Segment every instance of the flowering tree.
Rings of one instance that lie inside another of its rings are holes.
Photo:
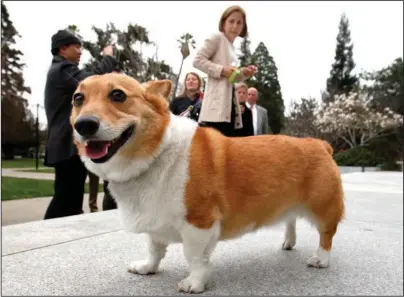
[[[316,118],[315,123],[318,128],[324,133],[330,133],[334,134],[336,138],[341,138],[352,148],[368,145],[372,139],[388,135],[403,123],[403,117],[387,107],[381,111],[377,111],[371,107],[373,98],[364,92],[352,92],[347,95],[343,94],[334,96],[334,102],[324,103],[317,108],[314,113]]]

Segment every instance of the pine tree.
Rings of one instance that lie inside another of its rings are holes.
[[[25,66],[21,61],[22,51],[15,49],[16,38],[20,36],[17,31],[12,22],[3,1],[1,4],[1,90],[2,142],[2,148],[3,152],[7,158],[14,158],[14,149],[18,148],[25,149],[34,144],[34,121],[32,113],[28,108],[28,101],[24,97],[26,93],[31,93],[30,88],[25,85],[25,81],[23,77],[23,67]]]
[[[248,37],[244,37],[240,45],[240,47],[241,55],[239,56],[240,64],[241,67],[245,67],[249,65],[253,64],[252,53],[251,55],[250,45],[250,41]]]
[[[105,29],[93,26],[92,28],[97,37],[97,42],[92,42],[83,40],[83,48],[89,52],[91,56],[90,60],[84,65],[84,70],[93,71],[97,63],[102,58],[101,54],[104,47],[113,44],[115,55],[120,64],[122,72],[142,82],[157,79],[170,79],[174,84],[176,77],[170,65],[163,61],[158,60],[157,53],[157,45],[149,39],[147,29],[136,24],[129,24],[125,30],[118,30],[113,23],[108,23]],[[156,46],[156,52],[153,58],[143,56],[142,46],[148,46],[152,45]],[[74,25],[69,25],[67,29],[71,30],[82,39],[79,33],[79,29]]]
[[[342,14],[339,25],[339,32],[337,36],[337,41],[335,53],[335,61],[332,65],[332,68],[330,72],[330,76],[327,80],[327,91],[329,94],[325,101],[332,101],[334,96],[345,93],[346,94],[356,89],[358,81],[358,78],[351,73],[355,67],[355,64],[353,58],[353,44],[351,40],[351,33],[349,27],[349,21],[345,14]]]
[[[69,25],[67,28],[67,30],[72,32],[74,34],[81,40],[83,39],[81,35],[80,36],[80,31],[76,25]]]
[[[278,134],[282,130],[284,122],[284,104],[282,96],[281,89],[278,79],[277,68],[273,58],[269,53],[263,42],[260,42],[253,55],[252,58],[258,70],[254,77],[250,80],[250,84],[258,90],[259,94],[259,99],[258,104],[266,108],[268,112],[268,116],[269,126],[273,134]]]

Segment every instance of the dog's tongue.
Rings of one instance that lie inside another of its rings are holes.
[[[112,144],[108,141],[90,141],[86,147],[86,154],[89,158],[94,159],[98,159],[104,157],[108,152],[108,147]]]

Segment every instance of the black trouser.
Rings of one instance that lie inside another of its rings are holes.
[[[44,219],[49,219],[74,215],[82,214],[83,201],[85,182],[87,175],[87,170],[77,154],[76,155],[67,160],[61,162],[55,165],[54,195],[46,211]]]
[[[211,127],[214,128],[219,131],[224,135],[229,137],[233,137],[236,135],[235,126],[235,109],[236,109],[233,99],[234,101],[235,95],[235,88],[234,85],[232,89],[231,110],[231,116],[230,114],[231,119],[230,122],[203,122],[203,126]]]
[[[117,207],[117,205],[110,192],[108,188],[108,181],[104,181],[103,187],[104,189],[103,208],[104,212],[106,210],[110,210],[118,208]]]
[[[203,122],[204,126],[211,127],[219,131],[224,135],[230,137],[234,137],[235,135],[235,115],[234,117],[235,112],[235,108],[234,104],[232,104],[231,113],[231,122]]]

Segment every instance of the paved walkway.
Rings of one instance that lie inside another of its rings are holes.
[[[37,172],[31,172],[26,170],[35,170],[35,168],[2,168],[1,171],[2,171],[0,175],[9,177],[26,178],[32,179],[49,180],[54,180],[54,173],[51,173],[41,172],[40,168]],[[88,183],[89,182],[89,178],[87,176],[86,182]],[[100,183],[104,182],[102,181],[104,180],[100,179]]]
[[[212,256],[212,277],[206,292],[201,296],[251,296],[325,296],[356,296],[383,295],[403,296],[403,173],[380,172],[376,173],[353,173],[343,175],[347,214],[334,239],[330,267],[324,270],[306,267],[306,261],[318,247],[319,235],[312,226],[303,220],[297,221],[297,245],[292,251],[281,250],[284,231],[284,224],[243,236],[237,239],[219,242]],[[177,283],[188,275],[188,266],[185,260],[182,243],[170,245],[156,275],[147,276],[135,275],[127,272],[127,265],[132,261],[143,260],[147,251],[145,235],[132,234],[123,232],[120,218],[116,210],[97,213],[2,227],[2,294],[6,296],[48,295],[69,296],[169,296],[182,295],[177,290]]]
[[[54,180],[54,174],[52,173],[40,172],[40,170],[37,171],[39,172],[28,172],[25,170],[35,170],[35,168],[2,168],[2,176],[12,177],[23,178],[37,179],[46,180]]]
[[[45,212],[52,197],[40,197],[36,198],[22,199],[6,201],[2,201],[2,212],[1,217],[2,225],[4,226],[42,220],[44,216]],[[88,205],[88,200],[89,194],[84,194],[83,209],[84,213],[91,213]],[[99,193],[97,201],[98,209],[101,210],[104,193]]]

